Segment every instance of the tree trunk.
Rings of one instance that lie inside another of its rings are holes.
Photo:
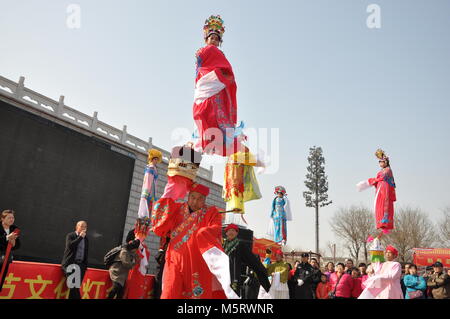
[[[318,253],[319,249],[319,211],[318,202],[315,208],[316,210],[315,214],[316,213],[315,219],[316,223],[316,241],[315,252]]]

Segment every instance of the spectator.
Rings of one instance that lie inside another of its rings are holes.
[[[326,266],[325,276],[326,275],[329,283],[330,280],[330,276],[335,270],[335,266],[333,262],[328,262]]]
[[[301,256],[301,263],[297,265],[294,275],[294,279],[297,283],[295,294],[295,299],[313,299],[312,285],[313,281],[313,267],[308,263],[309,255],[308,253],[303,253]]]
[[[3,266],[4,259],[8,244],[9,242],[11,245],[11,251],[19,249],[21,244],[18,235],[15,231],[18,227],[14,225],[15,217],[15,212],[12,210],[4,210],[1,215],[1,220],[2,226],[0,229],[0,271]],[[0,292],[1,290],[8,271],[9,266],[13,259],[13,254],[11,252],[6,263],[5,269],[2,278],[0,278]]]
[[[295,299],[295,291],[297,284],[297,283],[293,278],[295,271],[295,270],[299,263],[299,261],[295,261],[294,268],[289,262],[288,264],[290,269],[289,271],[288,280],[289,298],[290,299]]]
[[[82,282],[87,268],[88,256],[88,250],[89,242],[86,236],[87,232],[87,223],[84,221],[79,221],[76,225],[75,233],[74,231],[66,235],[66,244],[63,259],[61,264],[65,276],[71,275],[72,271],[69,273],[67,267],[74,264],[79,266],[80,270],[80,285]],[[70,288],[69,299],[81,299],[79,287],[73,287],[75,288]]]
[[[112,289],[108,295],[107,299],[112,299],[116,296],[116,299],[122,299],[123,296],[125,283],[128,277],[129,272],[134,266],[137,262],[138,257],[137,254],[137,250],[140,244],[139,238],[134,240],[130,241],[125,245],[122,248],[119,254],[117,254],[112,265],[109,268],[109,272],[111,280],[113,284]]]
[[[449,275],[443,272],[443,266],[441,262],[435,262],[432,266],[434,271],[432,275],[428,277],[427,286],[431,288],[431,292],[433,299],[450,299],[450,279]]]
[[[412,263],[405,263],[404,268],[404,273],[402,274],[400,284],[401,282],[401,288],[404,296],[405,294],[406,296],[406,287],[403,280],[406,275],[409,275],[409,268],[411,264]]]
[[[239,227],[234,224],[229,224],[225,229],[225,233],[226,237],[223,243],[224,252],[229,256],[229,265],[232,287],[238,296],[243,297],[245,270],[247,266],[256,273],[259,282],[268,293],[270,289],[271,285],[268,279],[268,274],[266,269],[261,262],[259,257],[257,258],[252,252],[250,247],[242,242],[238,239]]]
[[[364,291],[365,285],[366,284],[364,284],[368,277],[367,270],[367,265],[364,263],[360,263],[358,266],[360,272],[361,278],[361,286]]]
[[[427,281],[429,277],[433,274],[433,267],[431,266],[427,266],[423,275],[423,278]],[[432,288],[427,286],[425,293],[427,299],[433,299],[432,294]]]
[[[351,276],[345,272],[345,267],[343,263],[338,263],[336,267],[336,271],[330,275],[330,279],[331,287],[334,292],[336,299],[350,299],[352,294],[353,286],[353,281]]]
[[[352,297],[353,299],[357,299],[359,297],[363,290],[362,283],[362,277],[358,268],[354,267],[351,274],[353,282]]]
[[[316,299],[329,299],[329,294],[332,290],[326,274],[321,274],[321,282],[317,285],[316,292]]]
[[[408,270],[410,274],[405,274],[403,279],[406,290],[405,299],[425,299],[425,291],[427,287],[426,282],[424,278],[418,275],[417,270],[417,266],[413,264],[409,264]]]
[[[311,259],[310,263],[313,269],[313,274],[311,287],[313,294],[313,299],[316,299],[314,295],[315,295],[317,286],[321,281],[321,278],[322,272],[321,272],[319,264],[316,258],[311,258]]]
[[[352,269],[354,268],[354,264],[352,259],[346,259],[345,262],[346,262],[345,267],[345,272],[350,275],[351,275]]]

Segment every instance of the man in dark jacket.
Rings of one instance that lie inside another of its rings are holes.
[[[6,263],[5,269],[2,278],[0,278],[0,292],[2,289],[2,287],[7,274],[9,266],[13,259],[12,251],[16,250],[20,248],[21,244],[19,236],[16,232],[19,228],[14,224],[15,218],[15,212],[12,210],[4,210],[1,215],[1,222],[2,226],[0,228],[0,271],[5,261]],[[11,244],[11,251],[7,261],[5,256],[8,244]]]
[[[316,299],[316,291],[317,285],[321,282],[321,278],[322,272],[321,272],[319,264],[316,258],[311,258],[311,259],[310,263],[313,269],[312,283],[311,287],[313,295],[313,299]]]
[[[313,294],[312,289],[314,270],[312,266],[308,263],[309,255],[308,253],[303,253],[301,256],[301,263],[297,267],[294,274],[294,280],[297,281],[297,286],[295,292],[295,299],[313,299]]]
[[[79,221],[76,225],[75,233],[74,231],[66,235],[66,244],[63,259],[61,264],[64,273],[66,277],[73,273],[73,269],[68,269],[68,267],[72,265],[76,265],[80,268],[80,287],[78,287],[70,288],[69,299],[81,299],[80,291],[79,288],[80,288],[87,268],[88,260],[88,248],[89,244],[88,239],[86,236],[87,230],[87,223],[84,221]]]
[[[246,269],[248,267],[253,270],[257,277],[259,282],[268,293],[271,285],[268,279],[267,271],[259,259],[254,256],[249,247],[239,241],[237,237],[239,230],[238,225],[231,224],[226,227],[225,231],[226,239],[223,244],[225,252],[229,257],[230,265],[230,271],[232,288],[239,296],[243,296],[244,284]]]
[[[428,277],[427,284],[428,287],[431,288],[431,292],[433,299],[450,299],[450,279],[449,275],[443,272],[443,264],[440,262],[436,262],[432,265],[433,267],[434,273]]]

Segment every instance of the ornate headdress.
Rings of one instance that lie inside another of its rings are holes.
[[[162,161],[162,154],[159,150],[155,149],[150,149],[148,152],[148,162],[150,163],[153,159],[154,158],[158,158],[158,163],[161,163]]]
[[[282,193],[283,195],[287,195],[286,192],[285,188],[282,186],[276,186],[275,189],[274,194]]]
[[[375,156],[380,160],[388,161],[389,163],[389,158],[386,154],[382,149],[377,149],[376,153],[375,151]]]
[[[209,35],[213,34],[213,33],[218,35],[221,42],[225,29],[223,23],[223,21],[219,15],[216,16],[212,15],[207,19],[206,18],[205,23],[203,29],[204,34],[204,38],[207,39]]]

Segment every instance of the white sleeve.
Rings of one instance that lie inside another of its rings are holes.
[[[358,191],[360,192],[367,189],[371,187],[371,185],[369,184],[367,180],[359,182],[356,186]]]
[[[285,207],[286,217],[287,221],[292,221],[292,214],[290,206],[290,202],[288,198],[286,197],[285,196],[286,203]]]

